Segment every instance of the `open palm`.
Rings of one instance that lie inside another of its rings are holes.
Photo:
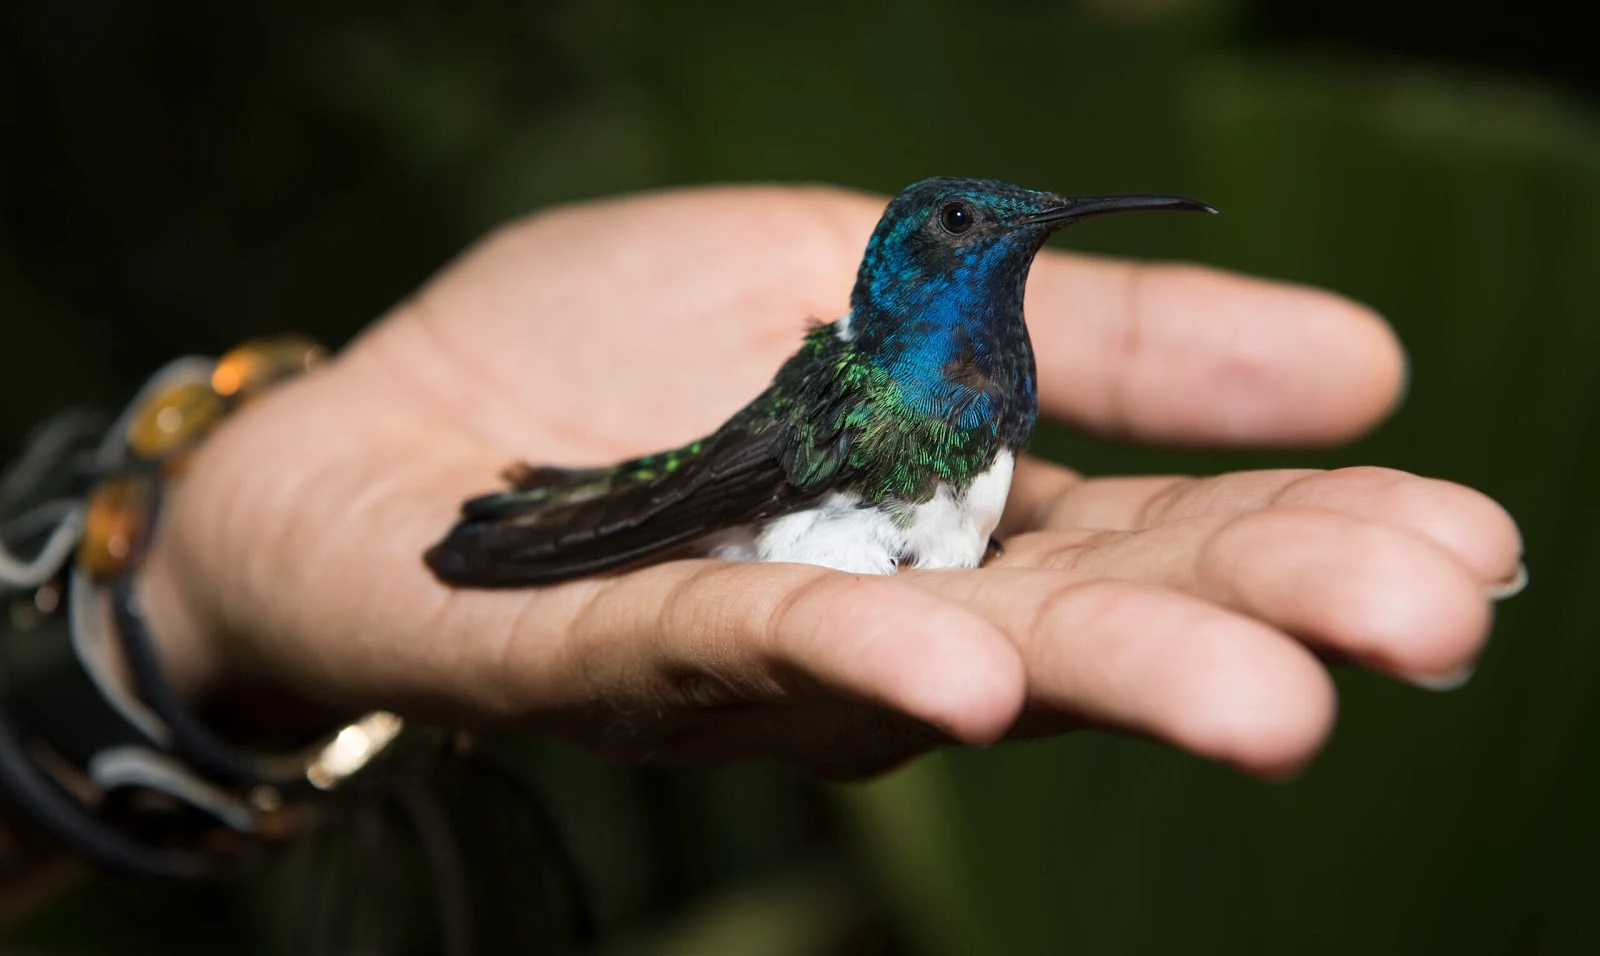
[[[202,696],[261,686],[343,711],[377,706],[459,722],[513,724],[635,759],[684,763],[771,757],[828,777],[873,773],[946,740],[979,744],[1090,723],[1144,733],[1264,775],[1289,773],[1316,751],[1333,719],[1333,688],[1318,658],[1349,659],[1427,685],[1460,679],[1487,635],[1491,590],[1516,574],[1520,545],[1514,524],[1495,503],[1468,488],[1380,469],[1243,473],[1211,478],[1085,479],[1046,462],[1023,460],[1001,530],[1007,552],[982,569],[858,577],[811,566],[682,561],[532,591],[452,591],[431,578],[420,554],[449,527],[461,498],[495,487],[495,473],[514,459],[561,465],[598,464],[675,445],[711,430],[758,391],[799,341],[806,320],[843,313],[858,258],[882,201],[828,189],[728,188],[687,191],[559,209],[497,232],[315,373],[249,406],[206,444],[167,508],[144,586],[152,622],[178,678]],[[1390,331],[1366,310],[1330,295],[1181,266],[1142,266],[1046,253],[1036,262],[1027,297],[1044,415],[1124,437],[1192,444],[1322,444],[1348,438],[1378,421],[1397,397],[1404,361]]]

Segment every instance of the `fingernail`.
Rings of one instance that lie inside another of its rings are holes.
[[[1403,675],[1404,679],[1415,686],[1430,691],[1443,693],[1459,689],[1469,683],[1475,672],[1475,664],[1469,663],[1458,670],[1440,675],[1425,675],[1415,674]]]
[[[1529,581],[1529,574],[1525,563],[1519,562],[1515,572],[1507,581],[1491,585],[1488,589],[1488,595],[1492,601],[1501,601],[1517,595],[1525,589]]]

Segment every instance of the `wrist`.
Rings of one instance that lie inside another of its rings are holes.
[[[220,629],[203,623],[202,617],[183,582],[189,580],[176,565],[175,548],[161,546],[166,528],[159,528],[139,575],[137,593],[156,651],[169,682],[185,699],[201,705],[213,698],[217,688],[223,684],[223,656],[217,642],[221,636]]]
[[[226,645],[229,631],[206,612],[205,596],[193,593],[194,583],[205,579],[183,566],[175,548],[161,548],[159,535],[141,573],[137,590],[144,618],[161,668],[173,690],[225,738],[239,746],[273,749],[301,746],[359,716],[357,710],[333,708],[261,675],[260,670],[240,666]]]
[[[189,878],[250,857],[257,849],[296,830],[314,811],[316,791],[334,789],[387,749],[402,727],[393,714],[371,713],[315,746],[279,756],[235,749],[226,738],[262,741],[263,735],[212,732],[198,708],[223,699],[233,711],[247,695],[235,691],[223,647],[228,631],[217,624],[221,599],[206,593],[207,581],[217,581],[213,556],[198,558],[192,520],[183,477],[220,420],[275,381],[304,367],[311,353],[284,340],[245,347],[215,363],[182,359],[159,371],[105,436],[91,423],[70,421],[42,430],[14,470],[6,471],[0,591],[33,610],[0,618],[0,786],[25,816],[63,844],[107,868]],[[297,706],[268,710],[308,715],[311,709]]]
[[[301,384],[280,373],[263,375],[266,382],[246,380],[230,399],[236,411],[207,425],[199,440],[176,455],[161,484],[159,509],[137,568],[134,592],[147,643],[167,689],[228,744],[268,753],[297,748],[361,715],[356,709],[331,707],[298,690],[279,668],[265,666],[253,649],[259,641],[259,630],[272,624],[244,608],[260,605],[239,595],[240,577],[237,573],[264,544],[261,533],[234,527],[246,512],[238,490],[244,473],[258,467],[261,430],[251,425]],[[275,361],[300,368],[312,365],[322,351],[289,339]]]

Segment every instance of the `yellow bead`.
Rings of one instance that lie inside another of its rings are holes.
[[[78,551],[78,563],[95,578],[102,579],[112,576],[128,568],[133,562],[145,531],[149,515],[150,489],[148,480],[139,476],[122,476],[109,479],[97,486],[88,499],[85,532]]]
[[[157,459],[183,446],[201,435],[219,420],[224,410],[222,400],[206,383],[190,382],[172,386],[153,396],[137,409],[129,425],[128,440],[130,450],[138,457],[145,460]]]
[[[286,335],[247,343],[224,355],[215,367],[211,384],[216,393],[225,397],[247,398],[284,379],[307,371],[327,356],[326,350],[312,340],[296,335]]]

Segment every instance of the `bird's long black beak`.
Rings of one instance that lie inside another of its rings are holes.
[[[1149,194],[1129,194],[1100,197],[1061,198],[1060,205],[1023,217],[1022,221],[1027,224],[1047,225],[1055,229],[1086,218],[1119,213],[1146,211],[1186,211],[1216,214],[1217,210],[1207,204],[1181,196]]]

